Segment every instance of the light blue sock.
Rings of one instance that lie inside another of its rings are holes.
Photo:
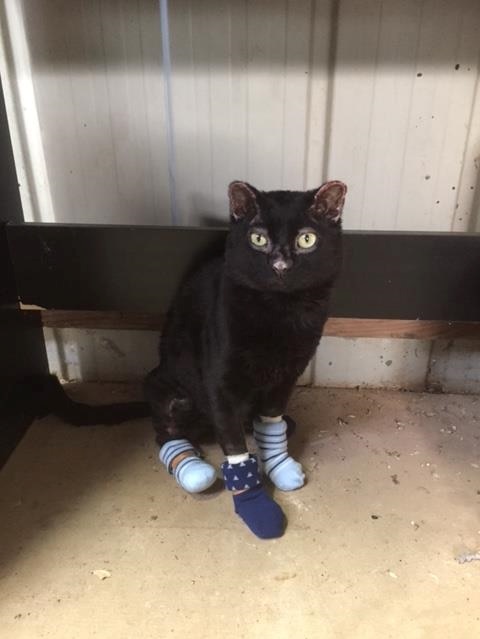
[[[287,443],[287,423],[283,420],[272,422],[264,422],[256,419],[254,422],[254,435],[265,474],[269,477],[276,487],[281,490],[288,491],[298,489],[304,485],[305,476],[301,464],[296,461],[288,454]]]
[[[169,473],[173,475],[178,484],[185,490],[190,493],[199,493],[209,488],[216,481],[216,472],[215,468],[203,460],[199,458],[199,453],[187,439],[182,438],[166,442],[161,448],[159,454],[160,461],[166,466]],[[179,462],[173,471],[170,465],[178,455],[184,452],[193,452],[196,456],[189,456]]]

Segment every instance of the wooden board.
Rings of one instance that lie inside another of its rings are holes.
[[[340,318],[330,318],[325,327],[324,335],[329,336],[350,338],[355,337],[387,338],[428,339],[442,338],[446,339],[463,338],[476,339],[480,338],[480,322],[455,322],[411,320],[391,320]],[[40,310],[43,326],[53,328],[115,329],[124,330],[147,330],[160,331],[165,317],[160,314],[84,311]]]

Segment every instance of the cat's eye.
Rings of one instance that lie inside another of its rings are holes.
[[[311,231],[307,231],[309,232],[304,232],[300,234],[297,238],[297,246],[301,249],[309,249],[314,247],[317,242],[317,234]]]
[[[257,232],[252,232],[250,235],[250,241],[253,246],[261,248],[265,247],[268,243],[268,239],[267,238],[264,234]]]

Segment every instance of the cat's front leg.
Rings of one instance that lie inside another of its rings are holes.
[[[232,492],[235,512],[239,515],[254,534],[263,539],[280,537],[284,533],[285,523],[285,517],[280,507],[265,491],[262,482],[257,458],[248,452],[243,426],[250,409],[250,403],[244,399],[240,399],[228,394],[224,389],[216,389],[212,404],[213,421],[218,441],[221,446],[226,458],[221,468],[226,489]]]
[[[260,393],[260,399],[257,408],[259,414],[268,417],[272,417],[283,416],[286,410],[287,405],[296,382],[296,377],[294,378],[290,378],[279,384],[265,388]]]
[[[258,417],[254,421],[254,435],[265,474],[270,478],[277,488],[286,491],[296,490],[305,484],[305,476],[301,464],[288,454],[287,429],[287,423],[283,416],[286,409],[287,403],[294,386],[295,380],[288,380],[283,383],[262,391]]]
[[[217,440],[226,456],[237,456],[247,454],[247,446],[244,429],[244,425],[248,411],[249,403],[248,398],[238,398],[232,393],[223,388],[214,390],[211,400],[214,426]]]

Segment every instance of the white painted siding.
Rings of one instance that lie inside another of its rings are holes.
[[[33,86],[53,205],[53,214],[47,221],[65,222],[154,224],[171,222],[166,150],[163,81],[158,5],[156,1],[101,0],[4,0],[2,31],[9,55],[2,75],[8,77],[13,95],[28,79]],[[24,27],[29,57],[18,55],[18,36]],[[9,31],[8,17],[13,13],[23,17],[23,26],[17,23],[15,32]],[[45,210],[33,208],[31,219],[46,220]]]
[[[450,231],[480,230],[480,90],[479,86],[480,4],[477,0],[245,0],[169,0],[169,24],[171,70],[164,65],[158,0],[1,0],[2,38],[0,69],[5,81],[23,200],[30,219],[65,222],[163,224],[172,222],[171,205],[175,201],[182,224],[202,224],[227,220],[226,187],[231,179],[247,179],[260,188],[313,188],[328,178],[344,179],[350,188],[345,217],[345,228]],[[430,370],[429,344],[406,341],[325,340],[317,360],[302,381],[339,385],[397,385],[417,388]],[[79,331],[65,335],[64,351],[77,344],[82,350],[82,365],[61,365],[73,376],[116,378],[144,369],[145,355],[136,354],[137,362],[121,368],[113,355],[109,365],[97,364],[108,350],[100,345],[101,336]],[[118,335],[124,352],[134,352],[139,336],[135,333]],[[443,378],[454,368],[437,364],[430,372]],[[474,358],[469,375],[480,382],[478,361]],[[166,91],[172,106],[171,119],[165,109]],[[167,129],[172,133],[173,149],[168,150]],[[395,363],[386,368],[380,356]]]
[[[480,5],[476,0],[344,0],[339,3],[327,0],[202,0],[170,0],[171,92],[175,154],[176,197],[182,222],[199,224],[209,217],[226,220],[226,184],[235,177],[250,180],[261,188],[313,188],[328,177],[345,179],[350,191],[345,217],[346,228],[420,230],[465,230],[477,227],[477,188],[480,128],[478,76]],[[160,19],[157,0],[78,0],[3,0],[24,19],[26,52],[20,54],[17,34],[13,34],[12,54],[4,64],[12,90],[22,88],[30,76],[47,167],[55,221],[126,223],[164,223],[170,221],[170,193],[168,173]],[[8,20],[2,32],[8,41]],[[49,212],[39,210],[38,220]]]
[[[468,230],[477,180],[474,162],[478,137],[469,131],[480,108],[477,91],[480,20],[480,6],[477,1],[347,0],[339,3],[323,2],[230,2],[179,0],[171,3],[173,96],[180,210],[185,222],[202,223],[205,210],[226,220],[225,185],[233,178],[249,179],[261,188],[312,188],[328,177],[345,179],[350,191],[345,217],[346,228],[417,230]]]
[[[474,142],[468,136],[472,113],[479,108],[475,94],[478,76],[480,6],[477,2],[419,1],[358,1],[341,3],[336,64],[333,83],[332,135],[330,150],[329,174],[342,176],[351,188],[346,222],[348,228],[449,231],[455,224],[459,230],[467,230],[476,182],[467,184],[461,180],[463,163],[468,144]],[[460,197],[465,208],[461,220],[455,218],[456,206]]]

